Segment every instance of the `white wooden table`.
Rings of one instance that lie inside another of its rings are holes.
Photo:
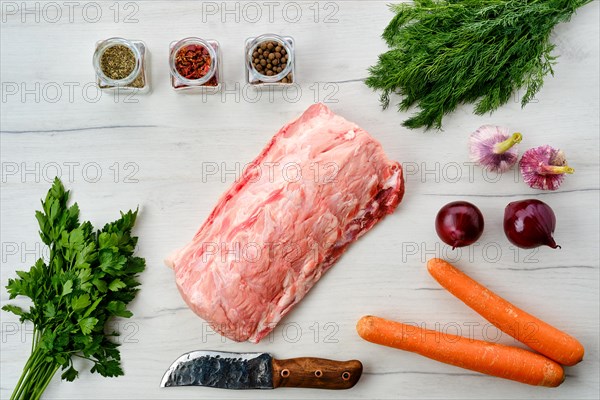
[[[409,131],[399,125],[408,114],[380,110],[378,96],[363,84],[367,69],[386,48],[379,36],[391,16],[384,1],[357,1],[249,3],[137,1],[126,3],[99,3],[26,3],[31,12],[23,12],[19,1],[2,3],[1,44],[2,267],[1,286],[20,269],[25,269],[47,251],[40,245],[34,213],[57,173],[72,191],[86,218],[99,225],[118,217],[118,211],[140,206],[138,253],[148,261],[141,292],[132,305],[134,318],[116,322],[126,376],[108,380],[84,369],[75,383],[61,382],[56,376],[46,392],[47,399],[353,398],[599,398],[599,225],[599,50],[598,1],[585,7],[567,24],[558,26],[553,36],[560,58],[553,78],[549,76],[535,103],[521,109],[518,97],[491,116],[474,116],[467,105],[446,118],[444,133]],[[407,193],[400,207],[354,246],[268,338],[256,345],[221,339],[186,307],[175,286],[172,271],[161,262],[170,251],[188,241],[235,176],[224,172],[251,161],[279,127],[316,101],[326,102],[333,110],[361,125],[382,143],[389,156],[404,163]],[[425,260],[435,255],[449,258],[472,276],[525,309],[579,338],[587,350],[584,362],[567,369],[567,381],[557,389],[537,388],[485,376],[365,342],[355,332],[356,321],[366,313],[518,346],[441,288],[426,272]],[[163,372],[179,354],[196,349],[270,352],[277,357],[314,356],[343,359],[359,358],[364,364],[364,376],[353,390],[343,392],[291,389],[261,392],[190,388],[160,389],[158,385]],[[499,178],[469,164],[466,146],[468,134],[484,123],[505,125],[524,134],[521,150],[546,143],[563,149],[575,171],[556,193],[531,190],[512,172]],[[95,41],[113,36],[145,40],[150,52],[150,95],[117,98],[94,91],[91,58]],[[278,92],[256,99],[243,80],[243,44],[246,37],[268,32],[291,35],[296,39],[299,94]],[[169,87],[167,58],[169,42],[189,35],[218,39],[222,45],[227,92],[207,97],[177,94]],[[563,249],[516,250],[506,241],[500,224],[507,202],[534,197],[551,204],[557,216],[556,239]],[[486,229],[478,245],[454,252],[439,243],[432,221],[441,205],[460,198],[477,204],[486,217]],[[2,312],[1,397],[9,397],[30,350],[31,326],[22,327],[13,315]],[[203,166],[218,164],[220,172],[202,179]],[[2,288],[2,305],[9,300]]]

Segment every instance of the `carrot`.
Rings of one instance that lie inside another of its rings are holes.
[[[563,365],[571,366],[581,361],[584,354],[584,348],[578,340],[543,321],[518,308],[469,277],[444,260],[433,258],[428,261],[427,267],[430,274],[447,290],[498,328],[509,335],[549,358]]]
[[[564,380],[564,372],[561,366],[555,362],[541,355],[519,348],[507,346],[421,328],[396,322],[373,316],[365,316],[358,321],[357,330],[360,336],[366,340],[374,343],[417,353],[426,357],[445,363],[486,374],[532,385],[552,387],[559,386]]]

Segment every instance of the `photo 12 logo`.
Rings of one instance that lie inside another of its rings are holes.
[[[455,161],[443,162],[402,162],[403,171],[407,181],[417,181],[423,183],[448,183],[453,184],[461,182],[475,183],[476,181],[495,184],[503,179],[509,179],[516,183],[521,182],[522,178],[518,166],[515,167],[505,172],[496,172],[482,167],[476,163],[468,161],[460,162]]]
[[[119,344],[130,343],[139,343],[139,337],[140,327],[138,323],[134,321],[126,321],[114,319],[106,323],[104,329],[106,333],[118,332],[119,334],[111,337],[111,340]],[[23,323],[2,321],[2,344],[13,342],[25,343],[29,343],[33,340],[34,326],[29,320]]]
[[[310,322],[300,322],[290,321],[277,325],[263,340],[263,342],[273,343],[282,340],[286,343],[314,343],[335,344],[339,343],[338,335],[340,328],[338,323],[329,321],[327,322],[314,321]],[[234,343],[234,341],[224,336],[218,334],[209,323],[203,321],[202,326],[201,343],[207,343],[216,339],[219,339],[221,343]],[[224,326],[220,326],[218,330],[226,333],[230,336],[247,336],[247,332],[242,329],[238,331],[233,331],[228,327]]]
[[[300,84],[296,83],[289,84],[284,87],[267,86],[257,89],[254,84],[235,82],[224,82],[218,90],[212,89],[208,89],[199,93],[199,97],[202,103],[212,102],[216,99],[222,103],[256,103],[265,102],[270,104],[282,102],[293,104],[297,103],[307,96],[312,102],[317,103],[334,104],[339,103],[339,97],[340,85],[335,82],[317,82]]]
[[[104,98],[109,98],[116,103],[139,103],[138,95],[142,89],[130,88],[114,88],[107,91],[100,88],[97,82],[89,82],[83,83],[70,81],[66,82],[16,82],[6,81],[1,83],[1,99],[2,103],[20,102],[21,103],[69,103],[71,104],[80,101],[87,103],[98,103]]]
[[[483,324],[479,322],[472,321],[468,322],[436,322],[432,324],[427,324],[424,322],[406,322],[402,324],[400,336],[407,336],[415,338],[423,342],[428,342],[433,336],[433,340],[437,343],[455,343],[462,338],[466,338],[471,341],[480,340],[493,343],[497,343],[501,340],[505,339],[508,335],[489,322]],[[515,343],[521,342],[528,345],[538,343],[536,335],[539,330],[539,325],[533,322],[529,322],[524,324],[515,324],[507,329],[509,333]],[[519,340],[513,338],[519,336]]]
[[[48,246],[39,241],[33,243],[4,241],[1,243],[2,261],[3,264],[11,263],[19,263],[23,264],[28,263],[32,264],[41,258],[46,260],[50,259],[50,250]]]
[[[137,175],[140,170],[140,166],[135,162],[115,162],[109,165],[102,163],[92,161],[84,162],[74,161],[52,162],[22,162],[6,161],[1,163],[1,169],[2,183],[16,182],[27,183],[33,182],[38,183],[43,182],[52,183],[56,176],[65,182],[71,183],[82,180],[87,183],[97,183],[103,180],[115,183],[139,183]]]
[[[338,2],[328,1],[265,1],[261,2],[253,1],[202,1],[202,15],[201,19],[202,23],[217,21],[223,23],[249,23],[253,24],[261,22],[275,23],[277,22],[292,23],[307,22],[331,24],[340,22],[338,15],[340,7]]]
[[[338,183],[337,177],[341,167],[335,162],[312,162],[307,165],[299,162],[291,161],[284,162],[265,162],[258,164],[252,162],[244,164],[239,162],[231,163],[203,162],[201,165],[201,172],[202,182],[206,183],[210,181],[218,180],[223,183],[230,182],[238,182],[243,179],[247,180],[250,184],[263,180],[273,183],[281,181],[290,183],[305,182],[309,181],[320,184]]]
[[[101,21],[111,21],[115,23],[138,23],[139,3],[131,1],[121,2],[122,1],[108,2],[90,2],[68,1],[58,2],[54,1],[32,2],[2,1],[0,5],[1,17],[2,24],[16,21],[22,23],[46,23],[50,24],[83,22],[88,23],[97,23]]]
[[[321,249],[318,243],[296,242],[275,242],[232,241],[228,242],[222,241],[220,242],[201,242],[200,259],[203,264],[215,262],[226,263],[244,263],[248,269],[257,268],[262,268],[276,260],[289,266],[300,260],[304,262],[310,261],[319,262],[326,249]]]
[[[408,241],[401,243],[402,263],[414,262],[420,265],[427,262],[430,258],[441,258],[451,263],[456,263],[462,261],[473,263],[480,261],[484,261],[487,263],[501,263],[503,262],[510,263],[536,264],[540,262],[538,255],[540,248],[526,249],[522,249],[512,245],[507,246],[506,243],[490,242],[476,242],[471,245],[464,247],[454,247],[438,241],[433,243]]]

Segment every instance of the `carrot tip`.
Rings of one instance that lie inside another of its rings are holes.
[[[443,265],[448,263],[444,260],[439,258],[432,258],[427,261],[427,268],[429,272],[430,272],[435,269],[441,267],[439,266]]]
[[[368,316],[364,316],[358,320],[356,327],[357,332],[360,336],[364,338],[365,334],[372,325],[373,321],[373,317],[370,315],[366,315]]]

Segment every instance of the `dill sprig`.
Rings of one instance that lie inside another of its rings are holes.
[[[391,49],[380,56],[377,64],[369,69],[370,75],[365,83],[370,87],[382,91],[381,102],[384,108],[388,107],[391,93],[402,95],[398,110],[405,111],[415,104],[420,110],[402,123],[409,128],[441,128],[443,116],[463,103],[475,103],[474,113],[481,115],[493,111],[510,100],[513,92],[525,87],[521,103],[524,107],[542,87],[544,78],[548,73],[552,74],[556,57],[551,54],[555,46],[549,41],[552,30],[558,23],[568,21],[576,9],[592,1],[590,0],[415,0],[413,4],[404,3],[390,6],[396,15],[386,28],[382,36]]]

